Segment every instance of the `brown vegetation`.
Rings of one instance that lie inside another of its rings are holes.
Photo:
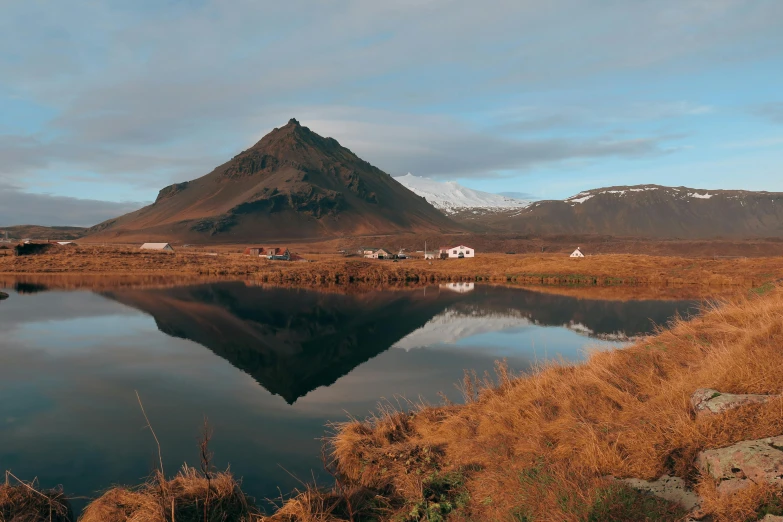
[[[414,520],[449,516],[451,520],[676,520],[684,515],[674,507],[646,498],[614,483],[608,476],[653,479],[666,473],[680,477],[695,486],[704,499],[702,511],[720,521],[758,520],[760,514],[781,512],[783,491],[761,484],[733,494],[719,494],[711,478],[699,475],[692,463],[700,450],[783,433],[783,400],[778,398],[763,404],[746,405],[720,416],[697,419],[689,407],[689,397],[697,387],[709,387],[735,393],[780,393],[780,369],[783,365],[783,291],[774,288],[763,297],[742,298],[713,310],[689,322],[677,322],[672,328],[624,350],[594,353],[585,365],[553,365],[522,378],[512,378],[501,364],[495,384],[468,374],[462,387],[467,403],[463,405],[422,406],[409,413],[385,409],[371,420],[340,423],[329,443],[345,489],[368,489],[383,500],[382,519]],[[287,509],[303,510],[302,505],[318,505],[309,497],[293,499],[291,508],[285,508],[271,520],[320,520],[318,513],[289,517]]]
[[[471,259],[426,261],[422,259],[409,259],[396,262],[330,255],[309,255],[310,262],[292,262],[270,261],[229,251],[207,252],[197,249],[179,249],[176,253],[144,252],[134,247],[108,246],[80,246],[53,250],[45,255],[8,258],[0,258],[0,274],[29,274],[33,273],[62,274],[103,274],[149,276],[156,275],[240,277],[275,283],[379,283],[400,282],[427,283],[449,281],[476,281],[500,283],[603,286],[636,285],[681,286],[685,285],[754,287],[783,278],[783,264],[779,258],[686,258],[639,255],[603,255],[574,260],[559,254],[520,255],[484,254]]]
[[[229,472],[222,472],[206,474],[186,466],[171,480],[165,480],[158,472],[146,483],[138,487],[131,488],[119,487],[109,490],[96,500],[89,504],[80,518],[80,522],[126,522],[133,521],[156,522],[216,522],[221,521],[251,522],[258,513],[253,503],[241,490],[239,484]]]
[[[0,522],[74,522],[75,520],[69,503],[61,489],[43,490],[38,489],[36,482],[27,483],[17,479],[10,472],[6,472],[5,483],[0,484]]]

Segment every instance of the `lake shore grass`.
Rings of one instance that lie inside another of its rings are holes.
[[[464,281],[562,286],[626,286],[633,285],[684,286],[693,285],[755,288],[783,279],[783,257],[733,258],[696,258],[619,254],[589,256],[583,259],[572,259],[561,254],[527,254],[523,255],[481,254],[477,258],[427,261],[422,259],[391,260],[375,260],[326,254],[307,255],[308,262],[284,262],[255,258],[228,250],[210,251],[199,249],[181,249],[174,253],[153,253],[123,246],[73,246],[60,248],[42,255],[0,257],[0,274],[56,274],[121,276],[242,277],[260,282],[302,284],[393,283],[403,282],[421,284],[443,282]]]
[[[689,321],[676,321],[670,328],[624,349],[594,353],[583,365],[551,364],[529,375],[513,376],[499,363],[494,379],[467,374],[462,386],[466,404],[420,405],[408,411],[383,406],[373,418],[336,424],[327,445],[342,486],[327,493],[333,497],[344,491],[373,491],[375,501],[352,509],[380,520],[513,520],[528,521],[639,520],[681,520],[686,513],[663,501],[650,499],[609,477],[655,479],[665,474],[682,478],[702,496],[702,515],[720,521],[754,521],[770,511],[780,515],[783,490],[763,483],[732,493],[719,493],[712,478],[699,473],[693,462],[700,451],[783,433],[783,397],[761,404],[747,405],[718,416],[696,418],[688,399],[697,388],[713,388],[723,392],[774,394],[781,393],[780,369],[783,365],[783,291],[775,287],[761,296],[736,298]],[[270,521],[328,520],[312,490],[290,500]]]
[[[699,472],[693,463],[700,451],[783,433],[783,397],[740,407],[718,416],[695,416],[689,398],[697,388],[712,388],[725,393],[780,394],[783,362],[783,289],[771,286],[756,293],[743,292],[688,321],[681,320],[625,349],[595,352],[582,364],[551,363],[525,375],[514,376],[499,362],[494,378],[467,373],[461,385],[465,403],[411,404],[404,408],[383,404],[373,416],[334,424],[325,444],[324,464],[335,479],[334,487],[323,489],[313,486],[283,501],[276,513],[263,517],[248,506],[247,520],[275,522],[355,521],[480,520],[544,521],[682,520],[686,513],[678,506],[617,483],[613,477],[655,479],[665,474],[681,478],[702,497],[702,516],[717,521],[755,521],[766,513],[783,514],[783,490],[762,482],[734,492],[719,491],[713,478]],[[124,520],[136,520],[141,508],[115,499],[141,494],[160,511],[160,521],[173,520],[161,506],[180,508],[176,495],[173,502],[156,486],[145,485],[137,488],[114,488],[90,504],[80,519],[92,522],[88,515],[121,504]],[[184,477],[182,506],[202,505],[207,496],[206,478],[192,468]],[[237,483],[232,477],[223,490],[236,494]]]

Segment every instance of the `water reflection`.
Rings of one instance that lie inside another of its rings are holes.
[[[282,396],[290,405],[314,389],[330,385],[362,363],[393,347],[405,349],[452,345],[481,334],[512,330],[519,333],[521,328],[533,326],[562,326],[582,335],[618,341],[651,332],[655,324],[663,324],[677,312],[687,313],[694,307],[692,302],[666,301],[634,301],[622,302],[579,299],[524,290],[456,283],[421,289],[372,292],[360,294],[325,293],[312,290],[256,287],[239,282],[230,282],[174,288],[104,292],[104,296],[152,315],[161,333],[197,342],[250,375],[271,393]],[[524,353],[525,346],[512,336],[507,341],[517,345],[508,347]],[[559,354],[570,358],[579,358],[578,349]]]
[[[136,403],[134,390],[139,390],[162,445],[166,470],[198,461],[195,439],[204,414],[215,425],[216,466],[228,466],[243,479],[246,490],[261,500],[301,485],[288,472],[307,481],[318,468],[319,441],[326,423],[369,413],[381,397],[437,400],[441,390],[454,400],[461,398],[454,386],[464,369],[491,370],[497,357],[507,357],[512,369],[526,369],[533,360],[558,356],[578,360],[587,346],[618,346],[618,336],[645,334],[674,315],[693,309],[690,301],[607,301],[543,294],[526,290],[475,285],[466,293],[438,287],[350,293],[250,286],[240,282],[224,282],[169,288],[125,288],[91,291],[29,291],[32,287],[7,285],[11,298],[0,304],[0,467],[26,478],[39,477],[43,488],[62,483],[70,494],[90,496],[114,483],[136,483],[152,469],[157,453]]]

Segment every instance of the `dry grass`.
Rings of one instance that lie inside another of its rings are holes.
[[[75,520],[69,503],[61,489],[46,490],[40,491],[35,481],[30,483],[17,480],[10,473],[6,472],[6,480],[4,484],[0,484],[0,522],[74,522]]]
[[[258,513],[253,504],[240,489],[240,485],[229,472],[213,473],[210,479],[195,469],[186,466],[171,480],[167,481],[157,474],[146,483],[134,488],[118,487],[110,490],[88,505],[79,520],[83,522],[220,522],[226,521],[249,522],[257,519]],[[209,503],[205,511],[204,505],[209,497]]]
[[[46,255],[17,257],[0,257],[0,274],[92,274],[148,276],[175,275],[179,276],[246,277],[262,282],[320,284],[412,282],[475,281],[524,284],[609,286],[628,285],[681,286],[685,285],[758,287],[764,283],[783,279],[783,265],[780,258],[721,259],[665,257],[613,254],[574,259],[558,254],[525,255],[481,254],[474,259],[426,261],[422,259],[410,259],[397,262],[314,254],[307,257],[313,262],[273,262],[223,250],[215,255],[208,255],[208,251],[196,249],[182,249],[173,254],[140,251],[136,248],[116,246],[81,246],[60,248]]]
[[[743,407],[722,416],[696,419],[690,410],[688,399],[695,388],[708,387],[735,393],[780,393],[783,361],[783,291],[775,288],[764,296],[734,300],[689,322],[682,322],[627,349],[593,354],[587,363],[575,366],[551,365],[531,375],[513,378],[501,366],[494,386],[468,375],[463,386],[467,405],[424,406],[411,413],[386,410],[368,421],[352,421],[338,426],[330,445],[343,480],[352,487],[365,487],[384,497],[395,510],[381,519],[413,520],[449,516],[451,520],[606,520],[607,513],[619,520],[674,520],[683,515],[672,506],[637,496],[614,485],[606,476],[653,479],[665,473],[679,476],[695,486],[705,499],[704,510],[719,521],[757,520],[759,514],[776,511],[781,504],[781,492],[761,485],[733,495],[719,495],[710,479],[698,475],[693,461],[700,450],[783,433],[783,399]]]

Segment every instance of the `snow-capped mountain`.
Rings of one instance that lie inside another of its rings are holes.
[[[493,230],[529,234],[579,234],[690,239],[772,237],[783,237],[783,192],[756,192],[737,190],[713,190],[653,185],[615,186],[583,191],[564,200],[537,201],[526,208],[502,215],[488,214],[476,217],[472,222]]]
[[[465,187],[454,181],[441,182],[408,174],[394,179],[416,194],[423,197],[432,205],[447,214],[452,214],[468,210],[483,211],[502,211],[527,207],[531,202],[496,194],[476,190]]]

